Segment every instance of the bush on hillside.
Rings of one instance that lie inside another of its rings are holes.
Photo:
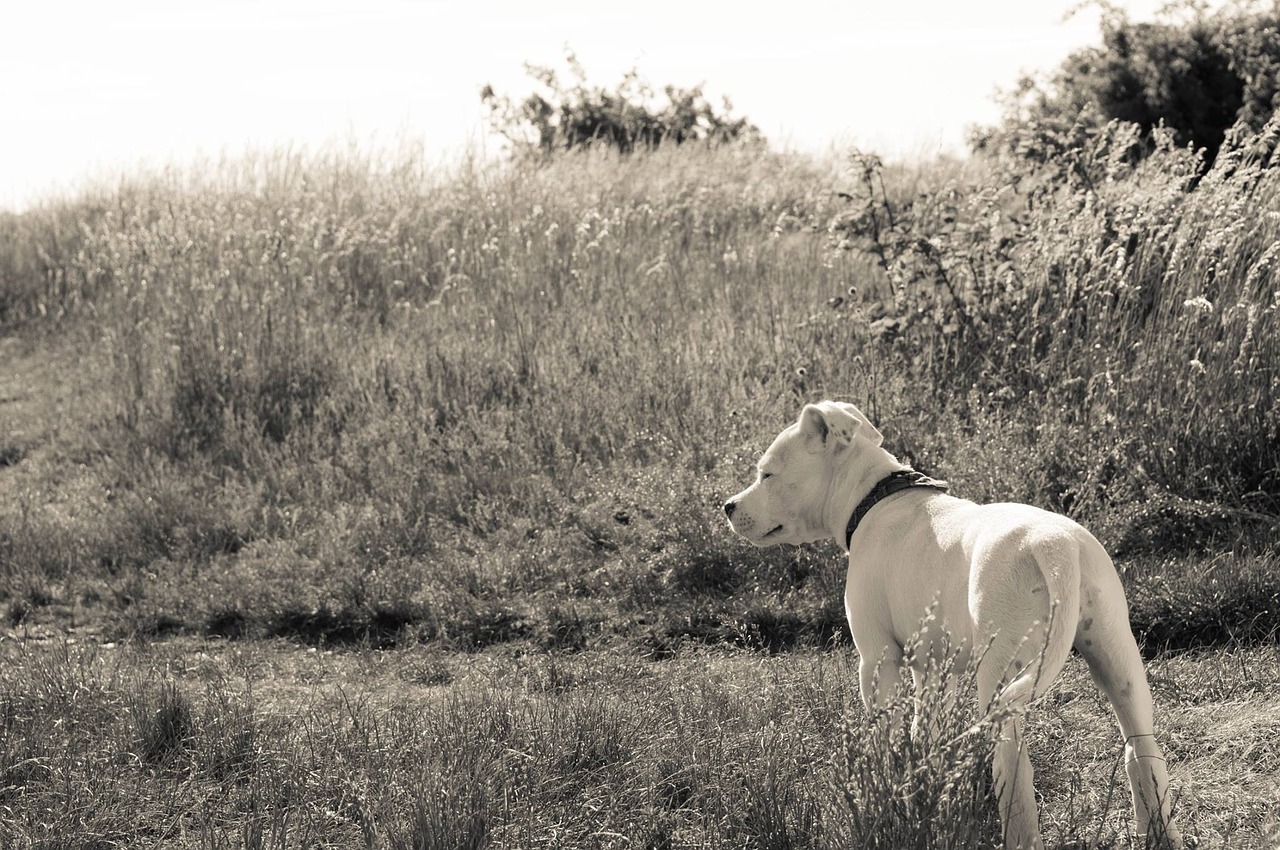
[[[877,360],[937,394],[963,434],[1000,422],[999,432],[1033,434],[1026,449],[1004,446],[1014,456],[1032,450],[1036,469],[1059,471],[1026,499],[1080,515],[1111,515],[1111,506],[1142,500],[1155,491],[1274,513],[1280,503],[1280,388],[1273,365],[1280,360],[1275,259],[1280,253],[1277,216],[1261,214],[1278,190],[1275,152],[1280,122],[1272,121],[1260,134],[1229,137],[1212,167],[1198,179],[1199,159],[1158,128],[1151,156],[1134,158],[1141,132],[1137,125],[1111,122],[1068,148],[1040,148],[1036,156],[1008,155],[988,160],[989,171],[902,198],[885,191],[880,161],[855,154],[847,208],[828,226],[832,242],[874,260],[879,273],[833,315],[833,322],[848,313],[870,338]],[[1023,138],[1030,149],[1041,142],[1029,131]],[[923,424],[938,435],[936,414]]]
[[[489,109],[493,129],[522,151],[551,152],[601,144],[625,154],[666,144],[682,144],[689,141],[760,141],[759,130],[745,119],[731,117],[732,106],[726,97],[720,111],[705,98],[701,86],[682,88],[668,84],[659,98],[650,84],[632,69],[613,90],[588,84],[586,72],[571,51],[566,57],[572,81],[564,84],[554,68],[526,64],[526,72],[542,87],[519,103],[498,94],[487,84],[481,91],[481,100]]]
[[[1239,121],[1249,131],[1258,131],[1273,114],[1280,85],[1280,7],[1258,12],[1236,6],[1210,15],[1191,5],[1167,10],[1163,19],[1153,22],[1133,22],[1119,9],[1104,7],[1101,45],[1073,52],[1043,84],[1026,78],[1010,98],[1004,125],[977,131],[971,140],[976,149],[1003,147],[1020,151],[1020,131],[1035,127],[1044,133],[1068,134],[1079,125],[1096,128],[1114,120],[1137,124],[1148,137],[1160,125],[1171,128],[1175,144],[1205,150],[1206,163],[1212,163],[1232,127]]]

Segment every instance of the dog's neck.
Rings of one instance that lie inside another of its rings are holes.
[[[824,528],[831,536],[844,545],[846,528],[850,517],[857,506],[885,476],[897,471],[911,469],[880,446],[864,445],[853,449],[860,452],[857,463],[847,463],[833,476],[831,489],[824,514]]]

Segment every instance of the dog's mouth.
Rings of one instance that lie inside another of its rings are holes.
[[[762,535],[761,539],[768,539],[777,534],[783,531],[784,526],[780,524],[774,528],[763,535]]]

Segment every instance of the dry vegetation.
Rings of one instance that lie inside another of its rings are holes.
[[[754,149],[687,147],[628,158],[588,151],[527,169],[472,163],[443,174],[414,157],[272,156],[132,181],[0,221],[0,615],[0,832],[13,847],[805,847],[866,846],[891,818],[917,829],[900,846],[969,846],[991,838],[990,812],[979,804],[946,822],[903,802],[947,798],[938,787],[982,789],[981,746],[954,757],[921,750],[855,705],[835,548],[758,552],[731,538],[716,506],[740,486],[758,450],[808,399],[850,397],[882,424],[892,449],[974,500],[1023,500],[1078,516],[1118,553],[1152,671],[1185,827],[1205,847],[1266,847],[1276,824],[1280,587],[1275,516],[1280,512],[1280,172],[1272,168],[1277,127],[1231,142],[1202,178],[1191,154],[1168,145],[1139,160],[1130,130],[1115,124],[1038,165],[1012,158],[889,169],[864,156],[837,170]],[[1048,835],[1065,847],[1124,842],[1128,805],[1115,781],[1120,744],[1106,709],[1075,662],[1034,718],[1032,742]]]

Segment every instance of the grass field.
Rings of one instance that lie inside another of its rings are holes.
[[[675,149],[624,159],[594,151],[529,168],[481,162],[432,171],[416,155],[273,155],[146,177],[0,218],[0,725],[0,845],[19,847],[688,847],[985,846],[995,837],[978,740],[930,753],[860,708],[842,607],[843,568],[835,545],[759,552],[732,538],[717,506],[743,486],[758,452],[807,400],[850,398],[882,426],[890,449],[971,499],[1026,501],[1079,517],[1117,554],[1149,665],[1184,831],[1206,847],[1275,847],[1280,801],[1279,745],[1280,516],[1280,180],[1272,163],[1277,128],[1234,142],[1202,177],[1189,153],[1165,145],[1139,162],[1130,131],[1116,124],[1053,156],[887,167],[865,157],[824,165],[754,149]],[[1075,660],[1030,721],[1046,836],[1058,846],[1124,846],[1129,826],[1118,733]]]

